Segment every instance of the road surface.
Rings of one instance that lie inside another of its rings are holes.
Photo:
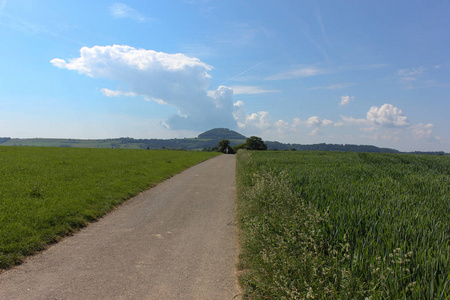
[[[235,272],[237,253],[236,227],[234,222],[235,204],[235,155],[221,155],[195,166],[128,201],[123,205],[97,222],[90,225],[71,237],[65,239],[39,254],[27,260],[24,264],[0,274],[0,299],[191,299],[238,299],[239,293]]]

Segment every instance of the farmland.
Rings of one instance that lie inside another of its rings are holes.
[[[254,299],[365,299],[448,299],[450,295],[450,230],[450,158],[446,156],[434,156],[395,154],[324,152],[259,152],[239,151],[237,169],[238,197],[238,218],[242,230],[241,235],[242,252],[240,258],[241,281],[247,298]]]
[[[97,219],[125,200],[191,166],[218,154],[210,152],[171,151],[153,150],[97,149],[28,147],[0,147],[0,268],[7,268],[18,263],[26,256],[43,249],[49,244],[74,231],[88,223]]]

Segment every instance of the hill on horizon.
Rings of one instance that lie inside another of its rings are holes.
[[[219,141],[226,139],[230,140],[230,145],[233,146],[245,143],[247,138],[243,135],[235,131],[224,128],[216,128],[204,132],[193,138],[157,139],[138,139],[127,137],[104,139],[72,139],[68,138],[64,139],[52,138],[27,138],[23,139],[19,138],[0,137],[0,146],[27,146],[50,147],[98,148],[146,149],[161,149],[214,151]],[[395,149],[385,148],[381,148],[370,145],[330,144],[323,143],[310,145],[293,143],[283,143],[275,141],[265,141],[269,150],[286,150],[309,151],[332,151],[355,152],[401,153],[423,154],[438,155],[450,155],[442,151],[424,151],[402,152]]]
[[[235,131],[225,128],[215,128],[202,133],[198,135],[198,139],[217,140],[227,139],[230,140],[235,140],[246,139],[246,137],[239,133]]]

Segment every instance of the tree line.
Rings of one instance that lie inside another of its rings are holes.
[[[251,137],[246,139],[246,142],[232,147],[231,148],[230,141],[226,139],[221,140],[218,144],[217,147],[217,151],[228,154],[232,154],[236,153],[239,149],[256,150],[267,150],[267,145],[260,137],[252,136]]]

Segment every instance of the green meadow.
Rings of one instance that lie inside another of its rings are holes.
[[[49,244],[97,219],[124,201],[191,166],[212,157],[219,153],[205,152],[149,150],[103,149],[22,147],[0,147],[0,270],[21,262],[23,258],[45,248]]]
[[[237,167],[238,197],[238,218],[241,228],[240,279],[244,289],[246,299],[450,299],[450,157],[400,154],[382,154],[327,152],[261,152],[239,151]]]

